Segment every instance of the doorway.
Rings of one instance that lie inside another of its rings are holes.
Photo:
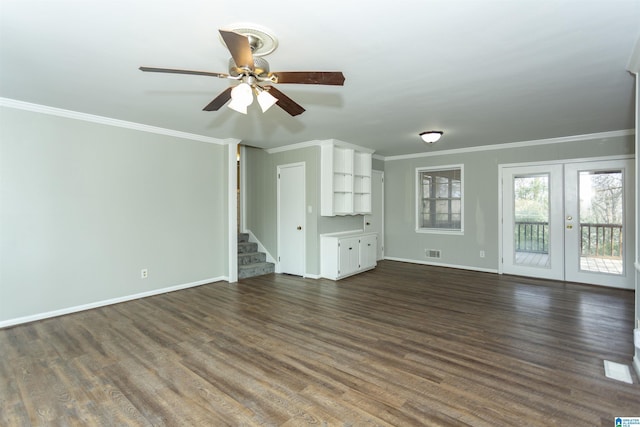
[[[529,166],[500,166],[500,172],[502,185],[501,272],[512,274],[633,289],[633,240],[635,223],[633,219],[634,193],[634,180],[633,161],[626,159],[581,161]]]
[[[306,204],[305,181],[305,163],[296,163],[277,166],[277,247],[278,253],[277,272],[282,273],[304,276],[306,267],[306,245],[305,241],[306,221],[305,208]]]

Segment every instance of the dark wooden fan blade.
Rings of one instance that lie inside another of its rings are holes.
[[[232,87],[229,87],[220,94],[207,105],[203,109],[203,111],[216,111],[219,109],[231,99],[231,93]]]
[[[279,100],[275,103],[292,116],[296,116],[303,113],[305,109],[283,93],[274,87],[272,86],[265,86],[264,88],[272,95]]]
[[[170,73],[181,74],[200,75],[224,78],[228,77],[228,75],[223,73],[217,73],[211,72],[190,70],[174,69],[159,68],[147,67],[139,67],[140,71],[151,72]]]
[[[246,67],[254,71],[254,60],[248,38],[246,36],[230,31],[219,30],[220,33],[237,67],[241,68]]]
[[[295,72],[272,72],[271,75],[276,77],[275,83],[319,84],[320,85],[344,85],[345,78],[342,72],[311,72],[297,71]]]

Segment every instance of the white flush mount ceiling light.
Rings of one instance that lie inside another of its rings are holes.
[[[444,132],[440,131],[426,131],[419,134],[422,139],[425,143],[431,144],[434,143],[440,139]]]

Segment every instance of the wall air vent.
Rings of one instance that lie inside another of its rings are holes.
[[[441,252],[440,250],[430,249],[425,249],[426,258],[437,259],[441,258]]]

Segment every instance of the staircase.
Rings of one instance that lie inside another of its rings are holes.
[[[249,242],[249,233],[238,233],[238,279],[253,277],[275,272],[274,271],[274,264],[266,261],[266,254],[261,252],[257,252],[257,243]]]

